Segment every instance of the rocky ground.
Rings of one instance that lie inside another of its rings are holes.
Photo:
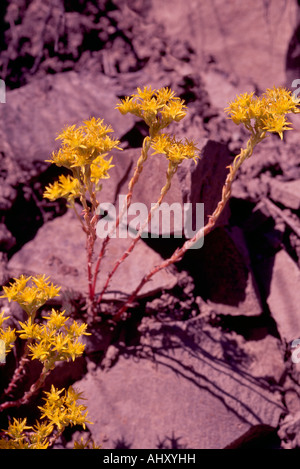
[[[104,0],[76,1],[6,0],[1,2],[0,55],[1,78],[6,82],[6,103],[0,104],[0,261],[1,285],[22,273],[44,273],[63,287],[62,306],[71,314],[78,316],[86,289],[84,237],[75,218],[62,201],[51,203],[42,197],[44,187],[57,177],[59,170],[45,162],[56,145],[55,137],[64,125],[78,123],[91,116],[100,117],[113,127],[125,151],[114,155],[115,166],[101,193],[101,201],[116,202],[119,194],[124,194],[146,129],[135,119],[122,116],[114,108],[120,98],[146,85],[171,87],[188,104],[188,115],[176,129],[177,135],[195,138],[202,149],[202,157],[197,166],[188,162],[177,172],[167,202],[204,202],[206,218],[217,204],[229,164],[247,140],[247,133],[227,119],[223,109],[237,94],[247,91],[263,92],[267,87],[284,85],[291,89],[293,80],[300,79],[300,5],[294,0],[240,2],[220,0]],[[298,448],[300,444],[300,365],[291,360],[291,341],[300,338],[300,167],[299,148],[300,122],[295,115],[293,131],[286,132],[283,143],[276,135],[265,140],[242,168],[234,184],[231,200],[214,231],[207,237],[201,249],[190,251],[173,269],[159,274],[142,292],[127,321],[112,330],[109,325],[101,323],[86,342],[86,355],[75,363],[58,367],[48,382],[63,386],[73,385],[84,392],[93,425],[88,425],[86,433],[105,448]],[[104,305],[118,303],[134,289],[142,275],[174,251],[181,239],[145,238],[118,271]],[[157,158],[145,166],[133,200],[150,204],[164,182],[165,160]],[[128,246],[128,239],[113,242],[103,268],[103,277],[114,258]],[[66,434],[56,447],[70,448],[77,434],[77,429]],[[2,389],[15,362],[11,356],[6,367],[0,367]],[[35,417],[35,403],[8,414]],[[1,300],[16,321],[22,319],[22,312]],[[38,374],[38,367],[33,366],[24,387]],[[1,415],[1,429],[6,425],[8,415]]]

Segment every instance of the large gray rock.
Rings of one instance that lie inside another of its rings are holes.
[[[200,289],[202,297],[207,299],[207,302],[217,314],[226,314],[234,316],[260,316],[263,310],[260,295],[252,269],[246,242],[242,230],[237,227],[227,229],[223,227],[218,227],[205,238],[203,247],[199,249],[187,254],[189,260],[194,269],[194,279],[196,284]]]
[[[274,179],[270,179],[269,182],[270,193],[270,197],[276,202],[278,202],[288,208],[296,210],[300,209],[300,180],[288,181],[285,182]]]
[[[245,348],[245,344],[239,337],[232,334],[226,334],[209,326],[203,326],[198,318],[185,322],[177,322],[166,324],[144,321],[141,327],[141,345],[135,352],[127,350],[111,368],[104,370],[90,366],[90,370],[82,380],[75,383],[75,387],[84,393],[92,425],[87,425],[93,439],[107,449],[115,448],[122,443],[127,448],[167,448],[171,438],[175,439],[179,448],[221,449],[240,436],[255,425],[264,424],[276,428],[281,415],[285,412],[281,402],[281,397],[278,391],[270,392],[268,381],[271,375],[277,383],[284,371],[284,362],[275,338],[268,348],[265,340],[261,347],[259,341],[254,341]],[[268,353],[261,353],[263,349],[273,352],[272,358]],[[272,360],[276,365],[275,375]],[[253,376],[252,370],[257,371]]]
[[[185,0],[176,0],[172,2],[172,13],[168,3],[154,0],[151,13],[157,22],[164,25],[168,35],[173,38],[184,38],[193,48],[201,69],[205,60],[211,59],[223,73],[225,82],[227,76],[233,77],[236,90],[234,94],[241,91],[244,82],[254,82],[263,90],[276,84],[285,82],[286,53],[290,39],[294,32],[295,21],[290,21],[290,17],[295,18],[297,13],[297,2],[292,1],[279,0],[275,3],[255,0],[250,3],[233,2],[229,3],[225,1],[213,2],[191,2],[188,9]],[[225,107],[227,103],[228,93],[226,88],[224,95],[219,94],[219,105]],[[213,95],[215,87],[213,81],[211,93]],[[243,92],[252,91],[244,88]],[[220,79],[219,86],[223,88]],[[280,28],[280,34],[277,33]]]
[[[54,140],[65,126],[76,124],[80,124],[91,117],[103,118],[106,124],[111,124],[115,132],[113,135],[118,138],[128,131],[132,126],[133,119],[129,116],[125,118],[114,108],[118,100],[117,95],[118,89],[108,77],[100,74],[96,76],[85,73],[77,73],[72,71],[60,74],[51,75],[15,90],[7,92],[7,103],[0,106],[0,149],[6,154],[13,155],[20,165],[28,169],[38,162],[42,162],[50,158],[52,151],[60,145]]]
[[[272,316],[277,324],[278,331],[282,339],[289,342],[300,338],[300,318],[299,314],[300,294],[299,286],[300,284],[300,272],[298,266],[284,250],[279,250],[271,260],[268,267],[262,266],[264,272],[266,299],[268,305]]]

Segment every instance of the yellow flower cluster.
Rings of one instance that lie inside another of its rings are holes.
[[[84,197],[87,191],[91,193],[92,189],[91,184],[95,184],[96,188],[100,190],[100,180],[109,178],[109,170],[113,167],[112,163],[112,158],[106,159],[107,154],[113,149],[120,149],[118,140],[110,138],[108,134],[114,130],[111,127],[104,124],[102,119],[92,118],[84,122],[84,125],[77,127],[75,125],[67,127],[57,138],[62,141],[62,146],[58,151],[52,153],[52,159],[47,161],[66,168],[70,170],[73,174],[67,176],[61,175],[58,180],[46,187],[44,193],[44,197],[52,201],[62,197],[67,199],[70,206],[74,206],[75,199],[79,197]]]
[[[184,159],[193,159],[195,162],[199,155],[200,151],[197,147],[194,142],[186,139],[183,143],[181,140],[176,140],[176,138],[167,134],[161,134],[155,138],[151,146],[154,150],[154,154],[158,153],[166,155],[167,159],[172,163],[176,165],[180,164]]]
[[[143,90],[137,87],[137,93],[127,97],[117,104],[117,109],[123,114],[130,113],[144,120],[150,128],[150,133],[154,136],[162,129],[168,126],[173,121],[179,122],[186,114],[186,107],[183,100],[175,96],[175,93],[168,88],[154,89],[146,86]]]
[[[86,405],[78,404],[77,400],[82,399],[82,393],[77,392],[70,386],[68,390],[58,390],[52,385],[50,392],[46,392],[45,404],[41,407],[38,408],[42,411],[41,419],[46,418],[50,424],[55,425],[60,430],[70,425],[81,425],[85,430],[86,426],[86,423],[92,423],[87,420],[87,416]],[[60,395],[64,391],[62,396]]]
[[[5,345],[5,350],[6,356],[14,346],[17,337],[14,329],[12,329],[9,325],[5,330],[2,325],[4,321],[8,319],[8,317],[4,317],[5,312],[1,312],[3,313],[0,313],[0,340],[3,340]]]
[[[9,424],[8,428],[4,433],[4,437],[0,439],[0,449],[47,449],[51,444],[51,436],[55,438],[60,435],[67,426],[81,425],[84,429],[87,423],[92,423],[87,420],[87,414],[86,407],[78,402],[82,398],[80,393],[76,392],[71,386],[68,390],[63,389],[59,390],[52,386],[50,392],[46,392],[45,404],[39,408],[41,411],[41,419],[46,419],[42,423],[37,420],[35,426],[27,426],[27,418],[21,419],[14,418]]]
[[[59,198],[66,198],[70,202],[74,201],[75,198],[79,197],[80,193],[80,185],[78,179],[75,178],[69,175],[65,176],[60,174],[58,180],[46,187],[44,194],[44,198],[48,198],[49,200],[53,201]]]
[[[91,181],[96,184],[102,179],[106,179],[110,177],[108,172],[108,170],[115,166],[111,164],[112,160],[112,156],[109,160],[106,160],[100,156],[95,159],[91,165]]]
[[[264,138],[266,132],[277,133],[283,139],[283,131],[291,129],[290,124],[286,118],[286,114],[291,113],[300,113],[299,106],[300,100],[295,98],[291,91],[281,87],[277,88],[275,87],[272,89],[267,89],[265,93],[260,97],[255,96],[253,92],[243,94],[237,97],[235,101],[231,102],[225,110],[234,123],[239,124],[241,123],[253,134]]]
[[[58,296],[59,292],[61,288],[56,286],[49,282],[49,278],[45,278],[45,275],[41,275],[34,277],[21,275],[18,279],[14,279],[14,282],[9,285],[11,286],[3,286],[4,294],[0,296],[1,299],[6,297],[9,301],[15,301],[26,311],[29,316],[34,317],[36,311],[50,299]]]
[[[46,320],[46,324],[40,324],[34,323],[30,317],[25,323],[19,322],[21,329],[17,331],[20,335],[20,339],[31,339],[30,343],[28,347],[31,353],[32,359],[37,359],[42,362],[47,369],[53,369],[57,361],[69,361],[69,359],[75,360],[75,358],[82,355],[85,345],[79,341],[79,337],[83,335],[91,335],[86,332],[87,325],[83,324],[79,325],[75,320],[68,326],[68,319],[65,315],[65,311],[61,312],[52,309],[51,315],[42,317]]]
[[[103,160],[107,153],[113,149],[118,148],[119,141],[115,139],[111,139],[108,134],[114,130],[111,127],[103,124],[103,119],[97,119],[93,117],[90,120],[84,121],[84,125],[77,127],[75,125],[67,127],[62,133],[58,135],[57,140],[62,140],[62,146],[57,152],[53,152],[51,161],[49,162],[54,163],[58,166],[63,166],[69,169],[78,168],[83,168],[87,165],[89,165],[101,156]],[[99,159],[97,164],[100,165],[101,160]]]

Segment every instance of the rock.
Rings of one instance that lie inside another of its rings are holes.
[[[295,414],[288,414],[281,423],[279,429],[278,434],[281,439],[281,445],[283,449],[295,449],[299,448],[300,444],[300,410]]]
[[[69,210],[66,214],[44,224],[39,230],[35,238],[22,247],[10,260],[8,264],[8,270],[11,276],[18,276],[22,274],[44,274],[50,277],[52,282],[63,287],[84,294],[87,290],[85,236],[73,211]],[[152,267],[162,261],[161,257],[150,248],[141,240],[136,246],[133,252],[119,268],[109,287],[107,297],[116,297],[130,294],[138,284],[143,275],[149,271]],[[111,240],[106,255],[103,260],[101,268],[97,291],[104,285],[106,273],[110,271],[115,261],[120,257],[131,242],[131,238],[117,238]],[[150,294],[165,288],[172,288],[176,283],[176,277],[168,272],[162,271],[154,277],[152,281],[145,285],[141,291],[141,295]],[[102,242],[98,239],[95,245],[95,253],[98,253]]]
[[[110,124],[115,131],[113,135],[117,138],[121,136],[131,128],[133,120],[130,116],[123,117],[118,111],[114,109],[118,100],[117,96],[118,90],[110,79],[100,74],[94,76],[87,73],[76,73],[72,72],[47,76],[43,79],[14,90],[7,92],[7,101],[5,105],[0,107],[0,130],[1,142],[0,149],[9,157],[13,155],[22,168],[29,169],[50,158],[51,154],[59,145],[55,140],[59,132],[67,125],[80,124],[85,120],[91,117],[103,118],[106,124]]]
[[[294,32],[295,23],[288,20],[291,16],[295,19],[298,7],[295,1],[288,4],[283,0],[279,0],[276,5],[271,2],[263,3],[258,0],[253,1],[250,8],[246,2],[242,4],[234,2],[229,3],[221,1],[216,6],[209,2],[193,3],[187,9],[185,0],[175,0],[172,4],[172,15],[167,2],[162,4],[160,0],[154,0],[151,13],[157,22],[165,27],[166,35],[183,38],[193,47],[199,68],[203,68],[205,60],[216,63],[223,73],[235,78],[236,88],[242,86],[243,92],[252,90],[246,89],[244,83],[255,82],[262,91],[275,83],[281,83],[285,82],[286,53],[291,36]],[[276,34],[280,27],[281,35]],[[294,48],[296,39],[294,38]],[[265,47],[260,46],[265,43]],[[297,74],[292,75],[297,78]]]
[[[279,391],[270,392],[266,384],[266,376],[257,378],[248,373],[249,358],[243,347],[234,335],[226,334],[209,326],[203,326],[198,318],[184,323],[180,321],[169,324],[163,324],[145,320],[141,325],[142,340],[140,352],[135,356],[125,351],[110,369],[104,371],[99,368],[92,372],[88,372],[85,377],[73,385],[87,398],[86,403],[93,425],[87,425],[93,439],[105,449],[112,449],[120,446],[135,449],[167,448],[171,437],[176,443],[176,448],[221,449],[243,434],[255,425],[261,424],[268,425],[275,429],[284,410]],[[257,363],[270,359],[259,350],[253,359]],[[253,341],[251,350],[255,350],[257,343]]]
[[[257,425],[249,429],[244,435],[243,435],[225,447],[224,449],[238,449],[242,450],[259,449],[281,449],[280,444],[280,440],[275,429],[267,425]]]
[[[193,270],[193,274],[196,286],[198,287],[201,295],[213,309],[218,314],[227,314],[235,316],[245,315],[246,316],[257,316],[261,314],[263,309],[261,303],[260,296],[252,270],[246,243],[242,231],[237,227],[228,230],[223,227],[218,227],[205,238],[203,247],[186,254],[187,260]]]
[[[296,210],[300,209],[300,180],[289,181],[283,182],[276,179],[269,179],[270,196],[273,201],[278,202],[288,208]]]
[[[286,59],[286,78],[287,86],[293,90],[299,89],[299,84],[298,80],[300,76],[300,54],[299,50],[300,34],[300,9],[298,5],[297,18],[297,22],[294,27],[294,31],[292,32],[288,47]],[[296,79],[296,83],[293,87],[293,83]]]
[[[4,212],[10,209],[17,196],[17,192],[16,187],[24,181],[24,175],[20,168],[20,167],[14,156],[9,149],[9,143],[2,140],[0,146],[1,144],[0,157],[0,210]],[[2,107],[0,107],[1,112]]]
[[[268,381],[271,387],[275,384],[279,385],[284,377],[286,372],[284,358],[284,349],[279,339],[267,334],[265,337],[260,340],[250,341],[246,341],[243,345],[243,351],[249,358],[248,373],[256,379],[264,379]]]
[[[243,224],[243,228],[248,232],[252,233],[259,229],[263,229],[267,224],[270,220],[272,215],[270,210],[269,208],[264,201],[259,201],[256,205],[247,218],[245,223]]]
[[[283,340],[290,342],[296,339],[300,338],[300,319],[299,315],[300,293],[299,287],[300,283],[300,272],[297,265],[283,249],[276,253],[274,257],[270,258],[268,262],[261,263],[260,267],[262,284],[264,288],[267,303],[271,314],[277,325],[278,332]]]
[[[15,244],[16,240],[15,239],[3,223],[0,223],[0,251],[7,251],[11,249]]]
[[[158,200],[162,188],[166,182],[166,173],[168,165],[168,160],[161,155],[150,155],[144,165],[138,181],[134,187],[131,206],[127,218],[128,225],[135,218],[140,215],[138,210],[145,209],[145,219],[151,208]],[[125,197],[128,192],[128,185],[133,175],[135,166],[141,153],[141,149],[131,149],[116,153],[114,151],[114,162],[115,166],[110,172],[110,179],[103,182],[103,187],[98,197],[99,203],[115,203],[117,212]],[[171,186],[163,200],[163,205],[156,211],[148,231],[150,237],[160,234],[167,237],[174,233],[174,229],[182,235],[183,229],[183,223],[181,218],[183,213],[182,189],[177,177],[174,175]],[[178,218],[174,217],[174,224],[171,216],[169,228],[167,223],[168,209],[174,204]],[[165,214],[160,221],[157,217],[159,213]],[[147,234],[146,228],[143,235]],[[143,207],[137,205],[143,203]],[[143,215],[140,220],[144,220]]]
[[[208,140],[203,142],[200,162],[199,160],[196,166],[192,160],[184,161],[179,168],[177,173],[183,192],[183,201],[194,205],[196,203],[204,203],[204,222],[207,223],[208,219],[207,217],[212,214],[221,198],[222,188],[225,182],[228,171],[226,167],[232,162],[232,158],[226,145],[212,140]],[[230,213],[228,203],[215,226],[227,225]]]

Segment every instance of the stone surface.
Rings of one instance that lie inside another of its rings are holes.
[[[85,236],[73,211],[69,210],[66,214],[47,223],[42,226],[33,240],[29,242],[11,258],[8,264],[8,270],[11,276],[17,276],[21,274],[44,274],[50,277],[52,282],[68,289],[83,293],[87,291]],[[150,248],[141,240],[136,246],[133,252],[119,268],[111,283],[107,293],[107,297],[113,298],[129,294],[138,284],[143,275],[149,271],[152,267],[162,261],[161,257]],[[124,250],[128,248],[131,238],[123,239],[117,238],[111,240],[102,264],[97,291],[104,285],[106,275],[111,269],[115,261],[123,254]],[[140,295],[152,293],[164,288],[172,288],[176,283],[176,277],[169,272],[161,271],[147,284],[142,288]],[[99,252],[101,244],[97,239],[95,246],[95,253]]]
[[[203,142],[201,157],[196,166],[193,161],[184,161],[178,170],[178,178],[181,184],[183,195],[183,202],[192,203],[193,207],[197,203],[204,203],[204,222],[207,223],[208,216],[212,214],[221,198],[222,188],[228,172],[227,166],[232,162],[232,158],[226,145],[212,140]],[[230,214],[229,205],[227,204],[215,226],[226,225]]]
[[[298,449],[300,445],[300,440],[299,436],[300,430],[300,410],[296,413],[287,415],[281,423],[280,428],[278,434],[281,440],[283,449]]]
[[[227,230],[223,227],[219,227],[207,236],[201,249],[195,250],[191,253],[187,254],[189,261],[193,266],[195,281],[203,296],[216,313],[234,315],[257,316],[261,314],[263,310],[259,292],[254,275],[252,270],[246,243],[242,230],[237,227]]]
[[[89,371],[83,379],[75,384],[87,399],[86,403],[93,421],[88,427],[94,440],[108,449],[119,447],[136,449],[143,448],[167,448],[171,438],[175,440],[176,448],[221,449],[247,431],[254,425],[263,424],[276,428],[281,414],[285,412],[281,402],[280,392],[268,390],[267,381],[270,373],[266,368],[258,378],[249,374],[249,364],[254,367],[270,358],[261,353],[261,348],[256,349],[260,342],[253,342],[251,355],[245,352],[242,344],[232,335],[227,335],[202,324],[197,318],[186,323],[180,322],[168,324],[146,322],[141,327],[143,334],[141,347],[135,356],[134,352],[126,351],[112,367],[105,371],[98,368]],[[285,366],[281,362],[282,372]]]
[[[271,179],[269,182],[270,194],[270,198],[288,208],[296,210],[300,209],[300,180],[289,181],[285,182],[279,181],[275,179]]]
[[[72,71],[66,73],[46,76],[44,80],[40,80],[15,90],[7,91],[7,101],[5,105],[0,107],[0,126],[1,144],[0,149],[8,156],[13,155],[22,167],[31,169],[34,164],[50,159],[52,151],[58,147],[59,143],[55,141],[58,133],[67,125],[80,124],[91,117],[103,118],[106,124],[111,124],[115,132],[114,135],[117,139],[131,128],[133,120],[130,116],[124,117],[114,108],[118,100],[117,95],[118,89],[108,77],[100,74],[96,77],[87,73],[76,73]]]
[[[272,316],[276,322],[278,330],[282,340],[290,342],[296,339],[300,338],[300,319],[299,315],[300,293],[299,287],[300,283],[300,272],[297,265],[284,250],[279,250],[274,257],[269,259],[269,263],[260,266],[261,270],[261,277],[264,282],[266,300]]]
[[[251,3],[251,9],[247,2],[234,1],[224,4],[223,0],[216,0],[212,2],[191,2],[187,9],[185,0],[177,0],[172,3],[172,11],[167,2],[161,3],[160,0],[154,0],[152,13],[156,21],[164,25],[168,34],[172,37],[183,37],[190,42],[197,55],[199,66],[203,68],[203,61],[210,59],[216,63],[223,73],[235,78],[237,85],[241,85],[244,81],[257,83],[260,89],[264,89],[278,83],[283,83],[285,79],[285,60],[288,44],[296,26],[297,6],[296,2],[292,1],[279,0],[275,3],[255,0]],[[280,36],[277,32],[280,27]]]

